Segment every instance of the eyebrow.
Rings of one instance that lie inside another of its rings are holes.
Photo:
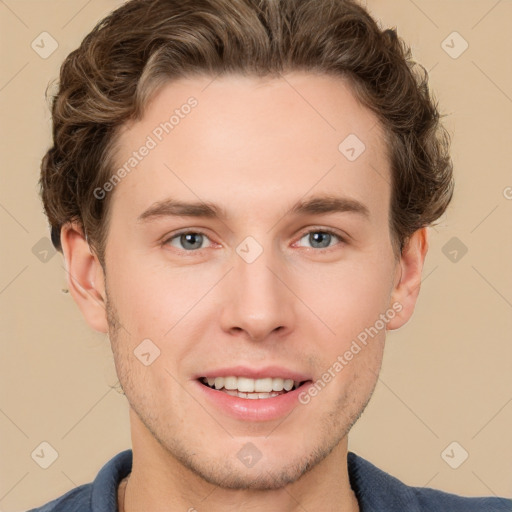
[[[213,218],[228,219],[227,211],[223,207],[210,202],[184,202],[170,198],[154,203],[137,218],[137,222],[147,222],[158,218],[172,216],[180,216],[204,218]],[[370,219],[370,212],[368,207],[359,201],[351,198],[334,196],[318,196],[305,200],[301,200],[294,205],[288,213],[295,216],[302,216],[310,214],[324,214],[345,212],[358,214],[366,219]]]

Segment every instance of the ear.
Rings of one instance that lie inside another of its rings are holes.
[[[413,233],[403,248],[400,258],[396,268],[394,287],[391,296],[391,301],[390,305],[395,304],[393,308],[397,313],[394,318],[389,321],[387,325],[387,330],[393,330],[402,327],[411,317],[413,313],[420,288],[422,271],[428,247],[428,232],[426,227],[420,229]]]
[[[95,330],[102,333],[108,333],[108,326],[106,310],[105,282],[103,269],[96,255],[92,252],[80,226],[76,222],[63,225],[61,231],[61,243],[66,267],[67,279],[69,290],[88,324]]]

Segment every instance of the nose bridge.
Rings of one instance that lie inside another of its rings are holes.
[[[221,320],[223,329],[230,331],[245,331],[247,336],[254,340],[262,340],[278,328],[284,332],[292,327],[294,319],[292,300],[293,296],[277,276],[281,273],[281,262],[278,254],[273,251],[270,245],[264,248],[253,237],[249,237],[238,246],[234,256],[233,269],[229,274],[229,284],[222,311]]]

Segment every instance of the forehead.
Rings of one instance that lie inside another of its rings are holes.
[[[347,82],[341,78],[303,73],[290,73],[279,78],[265,79],[235,75],[182,79],[165,84],[146,107],[143,118],[125,125],[120,134],[115,159],[116,169],[123,167],[126,171],[114,191],[113,204],[126,215],[136,217],[151,204],[171,197],[195,201],[200,200],[221,204],[224,210],[237,216],[257,212],[261,216],[283,203],[294,202],[311,194],[342,194],[368,205],[372,216],[387,216],[390,179],[387,151],[382,129],[374,114],[359,103]]]

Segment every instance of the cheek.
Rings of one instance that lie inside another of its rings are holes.
[[[390,266],[382,262],[361,259],[360,261],[349,261],[301,273],[297,278],[297,295],[303,299],[305,303],[329,328],[331,332],[338,341],[336,348],[341,349],[346,342],[354,338],[366,328],[373,326],[378,319],[380,314],[385,312],[389,306],[389,299],[391,291],[391,271]],[[329,340],[329,335],[325,339]]]
[[[172,334],[168,333],[183,319],[199,300],[214,285],[218,278],[213,272],[203,273],[194,272],[189,269],[165,267],[143,267],[140,263],[116,268],[110,280],[110,285],[121,322],[125,325],[132,338],[148,338],[164,339]]]
[[[114,351],[114,357],[117,374],[127,399],[131,407],[151,430],[157,433],[161,427],[163,417],[168,428],[176,430],[177,426],[189,412],[191,405],[180,392],[180,388],[173,377],[175,373],[173,368],[168,369],[163,357],[159,357],[150,366],[144,366],[134,355],[132,351],[127,351],[123,346]]]

